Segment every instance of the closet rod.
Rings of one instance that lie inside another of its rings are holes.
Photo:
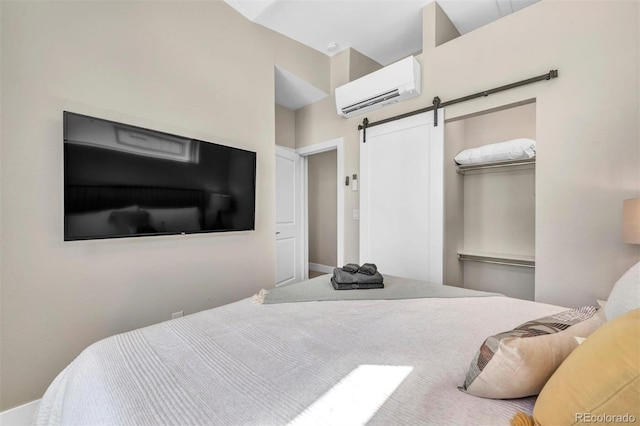
[[[535,157],[529,159],[511,160],[486,163],[471,164],[463,165],[458,165],[456,171],[460,174],[465,174],[466,172],[486,169],[505,168],[523,166],[535,166]]]
[[[505,261],[499,261],[483,259],[478,259],[460,258],[459,260],[467,261],[471,261],[483,263],[502,265],[509,266],[522,267],[531,268],[535,268],[535,265],[529,264],[518,263]]]
[[[509,256],[491,255],[490,254],[484,255],[482,254],[458,253],[458,259],[461,261],[471,261],[485,263],[520,267],[535,268],[535,260],[531,259],[514,258]]]
[[[558,70],[550,70],[548,73],[513,83],[505,85],[466,96],[458,98],[445,102],[441,102],[439,97],[434,97],[432,106],[427,107],[374,122],[369,122],[367,118],[364,119],[362,124],[358,126],[358,130],[366,130],[367,128],[383,124],[426,112],[451,105],[486,96],[514,88],[540,81],[553,79],[558,77]],[[437,126],[437,116],[434,115],[434,125]],[[366,137],[363,137],[363,142],[366,142]]]

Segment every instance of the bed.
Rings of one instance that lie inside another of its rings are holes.
[[[474,355],[486,337],[538,317],[555,314],[567,308],[455,288],[451,296],[441,293],[388,300],[332,300],[258,304],[251,298],[177,319],[113,336],[91,345],[60,373],[46,392],[34,419],[35,424],[134,424],[245,425],[327,424],[417,425],[507,424],[518,410],[531,414],[535,398],[496,400],[475,397],[459,390]],[[294,285],[310,287],[330,285],[328,274]],[[447,286],[437,286],[438,292],[447,291]],[[370,290],[348,290],[362,294]]]

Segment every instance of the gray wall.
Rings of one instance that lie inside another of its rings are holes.
[[[309,262],[329,266],[337,266],[337,151],[334,150],[308,156],[308,210]]]
[[[274,64],[284,67],[322,90],[329,91],[329,61],[326,56],[250,22],[222,2],[1,2],[1,15],[1,200],[1,332],[0,411],[39,398],[50,382],[83,348],[105,336],[170,319],[173,312],[191,313],[244,298],[274,284],[275,161]],[[63,109],[203,140],[223,143],[257,152],[256,231],[248,232],[63,242],[62,117]]]

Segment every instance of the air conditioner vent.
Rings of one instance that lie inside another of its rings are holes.
[[[342,113],[347,114],[371,106],[375,105],[400,96],[399,90],[395,88],[395,90],[388,92],[382,94],[365,100],[361,102],[342,108]]]
[[[357,115],[420,95],[421,91],[421,77],[420,66],[415,58],[411,56],[337,88],[335,94],[337,112],[340,116],[349,117]]]

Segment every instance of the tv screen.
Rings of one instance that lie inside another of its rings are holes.
[[[231,147],[178,136],[69,112],[64,112],[64,237],[66,241],[105,238],[212,232],[253,230],[255,223],[255,195],[256,153]]]

